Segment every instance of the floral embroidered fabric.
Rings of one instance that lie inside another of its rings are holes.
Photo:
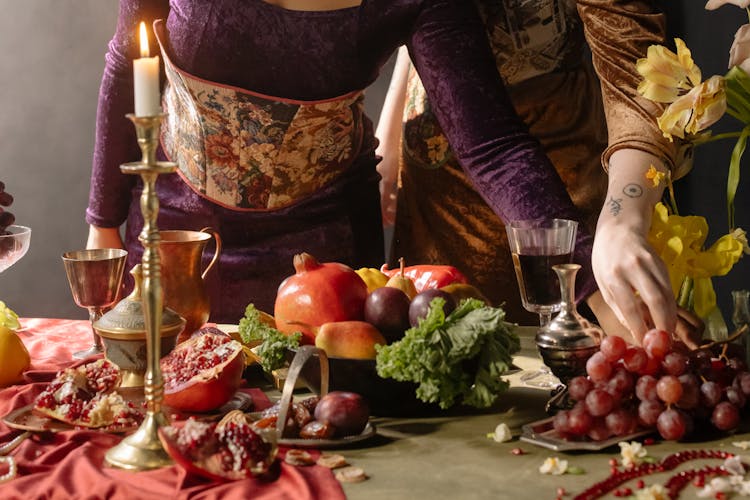
[[[164,96],[169,113],[162,130],[162,145],[170,159],[176,162],[183,179],[199,194],[224,207],[241,210],[275,210],[295,204],[332,182],[350,167],[359,154],[363,136],[363,93],[359,91],[329,100],[312,102],[283,100],[203,80],[182,71],[172,63],[164,45],[163,32],[159,35],[168,81]]]

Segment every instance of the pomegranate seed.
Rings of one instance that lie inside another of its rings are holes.
[[[645,486],[645,482],[641,479],[639,479],[636,484],[636,487],[639,489],[643,489]]]
[[[655,442],[654,438],[645,438],[643,444],[647,446],[649,445],[653,445]]]
[[[521,448],[514,448],[511,450],[511,454],[516,455],[524,455],[526,452]]]
[[[617,467],[618,463],[618,461],[614,458],[610,458],[609,461],[609,465],[612,467]]]
[[[723,492],[717,492],[715,496],[716,500],[726,500],[726,494]]]
[[[567,493],[564,487],[558,487],[557,490],[557,496],[560,497],[566,496]]]

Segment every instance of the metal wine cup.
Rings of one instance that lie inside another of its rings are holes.
[[[127,251],[120,249],[89,249],[64,252],[62,257],[69,285],[74,301],[78,306],[88,309],[91,323],[94,342],[93,346],[88,350],[74,353],[74,357],[83,358],[103,352],[102,341],[93,329],[93,325],[102,315],[106,309],[117,302],[124,270]]]

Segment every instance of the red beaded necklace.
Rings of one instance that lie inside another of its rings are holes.
[[[613,470],[609,477],[593,485],[575,497],[575,500],[593,500],[601,497],[629,480],[653,474],[672,470],[681,464],[696,459],[720,459],[724,460],[736,456],[731,453],[719,450],[690,450],[670,454],[657,463],[644,464],[620,470]],[[709,475],[729,475],[723,466],[706,466],[701,468],[683,471],[669,478],[665,485],[671,499],[676,499],[684,487],[692,480],[697,477],[702,479]]]

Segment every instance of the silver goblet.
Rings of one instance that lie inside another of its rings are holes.
[[[74,353],[73,357],[81,359],[103,352],[102,340],[93,329],[93,325],[109,307],[113,306],[117,301],[121,285],[127,252],[122,249],[90,249],[71,251],[63,253],[62,258],[73,298],[78,307],[88,308],[94,343],[90,349]]]

